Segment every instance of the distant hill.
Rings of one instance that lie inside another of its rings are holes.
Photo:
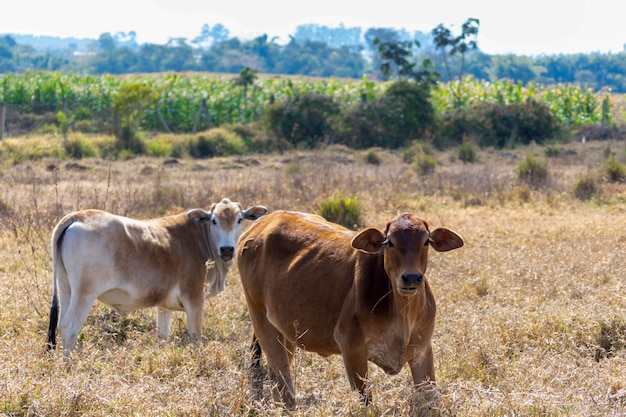
[[[71,37],[65,38],[50,36],[27,35],[10,33],[2,33],[0,36],[4,36],[7,35],[11,37],[19,44],[32,46],[35,50],[44,52],[63,51],[86,51],[91,43],[95,42],[95,39],[83,38],[77,38]]]

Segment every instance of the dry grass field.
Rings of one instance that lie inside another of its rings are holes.
[[[57,161],[0,162],[0,416],[196,416],[215,415],[270,416],[286,414],[308,416],[350,415],[355,416],[626,416],[626,185],[601,182],[595,197],[583,203],[572,196],[576,179],[588,172],[598,175],[607,143],[591,142],[563,145],[563,153],[548,159],[549,179],[538,189],[519,183],[515,167],[529,151],[543,157],[541,148],[480,152],[477,164],[462,164],[452,151],[434,154],[439,164],[432,175],[421,176],[396,153],[376,150],[382,162],[376,165],[365,163],[365,153],[335,147],[321,151],[182,161],[166,166],[158,159]],[[434,227],[447,226],[463,236],[467,246],[449,253],[431,253],[428,275],[439,309],[433,340],[437,384],[414,390],[408,368],[391,377],[370,364],[374,402],[365,409],[349,388],[340,356],[326,358],[298,351],[293,365],[298,408],[290,414],[270,402],[252,403],[247,388],[248,351],[251,329],[236,267],[231,270],[226,291],[207,301],[202,341],[191,345],[185,338],[184,314],[175,313],[174,336],[168,341],[157,340],[154,309],[121,316],[96,302],[80,334],[80,348],[67,361],[60,350],[45,356],[44,348],[51,294],[50,231],[63,214],[74,209],[98,208],[138,218],[155,217],[196,207],[205,207],[225,196],[245,205],[262,204],[273,209],[315,210],[317,203],[338,193],[357,198],[362,206],[363,226],[381,227],[402,210],[418,213]],[[624,161],[624,142],[611,144],[612,150]]]

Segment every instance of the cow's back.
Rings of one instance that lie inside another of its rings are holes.
[[[237,259],[242,284],[250,308],[266,312],[268,320],[288,338],[309,350],[324,354],[339,353],[333,336],[334,325],[353,285],[354,269],[357,253],[350,245],[354,233],[344,228],[327,222],[321,217],[307,214],[281,211],[277,211],[262,217],[243,233],[239,241]]]
[[[160,305],[180,310],[178,295],[171,290],[182,285],[181,279],[188,279],[202,283],[204,275],[204,261],[207,255],[201,244],[204,238],[183,214],[145,221],[128,218],[97,210],[84,210],[73,214],[72,221],[59,237],[60,256],[68,273],[68,278],[72,287],[87,286],[98,295],[99,300],[123,312]]]

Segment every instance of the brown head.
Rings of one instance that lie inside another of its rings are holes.
[[[361,232],[352,239],[352,246],[356,249],[370,253],[383,252],[385,270],[396,293],[402,296],[413,296],[424,286],[424,279],[427,267],[429,246],[440,252],[452,250],[463,246],[463,239],[451,230],[444,228],[438,228],[431,232],[426,221],[410,213],[403,213],[388,223],[384,233],[374,228],[369,228]]]

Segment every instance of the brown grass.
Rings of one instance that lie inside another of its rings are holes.
[[[157,341],[153,309],[121,317],[97,303],[81,332],[81,348],[68,362],[59,351],[47,357],[43,353],[51,292],[50,232],[56,221],[70,209],[99,208],[141,219],[199,206],[205,207],[223,197],[276,209],[313,210],[318,202],[338,192],[357,198],[363,207],[363,224],[380,228],[397,213],[407,210],[421,214],[433,227],[448,226],[465,237],[466,247],[447,254],[432,253],[429,277],[439,307],[434,340],[437,383],[413,390],[408,369],[392,377],[370,364],[375,403],[363,409],[356,394],[350,392],[340,357],[325,358],[299,351],[294,360],[294,375],[299,407],[292,415],[318,415],[573,416],[626,415],[626,185],[601,183],[599,192],[586,203],[574,199],[572,188],[579,174],[600,169],[606,143],[562,145],[567,152],[548,160],[549,181],[538,189],[519,184],[515,172],[517,164],[529,151],[541,157],[541,148],[480,152],[478,164],[461,164],[451,152],[435,154],[438,164],[434,173],[422,178],[395,153],[375,150],[382,160],[379,165],[365,164],[365,154],[336,147],[322,151],[204,160],[182,160],[180,164],[165,166],[153,158],[114,162],[91,159],[74,162],[47,160],[0,164],[0,414],[13,416],[110,415],[283,415],[277,405],[251,402],[246,383],[251,329],[236,269],[230,272],[227,290],[207,303],[201,344],[189,345],[184,338],[184,316],[177,313],[172,341]],[[613,144],[611,148],[624,157],[624,144]]]

